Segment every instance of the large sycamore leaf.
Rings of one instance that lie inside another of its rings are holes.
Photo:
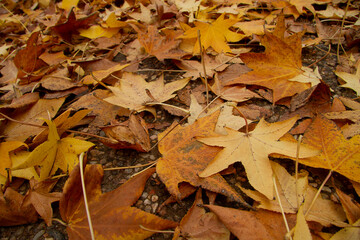
[[[244,36],[244,35],[233,32],[228,29],[238,21],[238,19],[224,19],[224,14],[223,14],[217,18],[215,22],[211,23],[195,22],[195,27],[187,30],[181,38],[186,39],[196,39],[198,38],[198,31],[200,31],[201,41],[202,46],[206,49],[212,47],[215,51],[219,53],[224,52],[231,52],[231,48],[227,45],[227,41],[234,41],[232,42],[240,41]],[[193,49],[193,53],[196,54],[200,52],[199,42],[197,40],[195,44]]]
[[[157,229],[159,230],[176,227],[177,223],[164,219],[131,206],[135,203],[142,193],[147,179],[154,173],[154,169],[150,169],[132,178],[119,187],[112,191],[102,194],[101,189],[101,183],[103,176],[103,168],[99,165],[88,165],[85,170],[84,179],[91,218],[96,239],[132,239],[136,240],[145,239],[155,233],[141,228],[140,225],[150,229]],[[63,194],[60,200],[60,213],[63,220],[68,223],[67,230],[70,240],[84,240],[91,239],[89,229],[84,202],[81,184],[79,164],[77,165],[71,174],[64,187]]]
[[[308,185],[307,174],[301,174],[297,181],[294,176],[291,176],[284,167],[277,163],[271,162],[272,167],[276,180],[277,187],[279,194],[279,198],[269,199],[258,192],[241,188],[243,189],[241,190],[250,197],[259,203],[258,208],[274,211],[279,213],[283,211],[286,213],[296,213],[298,211],[298,202],[303,204],[303,211],[307,212],[318,190]],[[307,216],[305,220],[318,222],[324,226],[329,226],[333,224],[340,227],[348,226],[345,222],[346,218],[345,213],[339,204],[334,203],[332,200],[324,199],[322,197],[318,197]],[[281,208],[279,202],[281,202]]]
[[[272,175],[273,175],[268,157],[269,154],[278,153],[288,156],[296,157],[296,152],[297,144],[293,142],[279,141],[278,139],[288,132],[295,123],[298,118],[292,118],[285,121],[273,123],[268,123],[262,118],[254,130],[248,133],[242,133],[228,128],[228,135],[220,135],[215,137],[201,138],[196,138],[201,142],[213,146],[225,147],[209,164],[199,175],[201,177],[207,177],[220,171],[227,168],[231,163],[240,162],[244,165],[250,184],[257,190],[266,196],[270,199],[274,198]],[[317,155],[318,151],[304,147],[301,151],[299,157],[304,157]]]
[[[41,167],[40,176],[40,180],[44,180],[49,176],[54,174],[59,168],[64,172],[71,171],[78,162],[78,154],[86,151],[95,144],[85,141],[70,137],[60,139],[55,124],[49,120],[45,120],[49,127],[49,131],[48,140],[41,144],[33,150],[29,156],[21,163],[13,167],[13,169],[21,169],[39,165]]]
[[[136,74],[130,73],[124,73],[122,78],[119,81],[119,85],[113,87],[111,86],[107,87],[113,92],[114,95],[110,97],[105,98],[104,100],[112,104],[126,108],[129,108],[130,110],[141,111],[147,110],[153,112],[147,105],[152,105],[166,101],[174,97],[176,95],[172,93],[184,87],[188,82],[191,78],[186,78],[179,80],[166,84],[164,82],[163,77],[159,78],[155,81],[150,82],[146,82],[142,76]]]
[[[248,67],[252,68],[253,70],[227,82],[227,85],[236,84],[242,84],[263,86],[273,90],[273,102],[275,103],[279,100],[286,97],[292,96],[305,90],[311,87],[311,83],[303,83],[295,81],[287,81],[303,73],[301,58],[301,52],[302,48],[301,43],[302,32],[294,34],[290,37],[284,38],[285,24],[280,18],[278,21],[277,27],[273,33],[266,32],[266,33],[261,40],[262,45],[266,48],[264,53],[244,53],[240,55],[240,57]]]
[[[357,66],[357,70],[355,74],[351,74],[346,72],[335,71],[335,74],[340,78],[346,82],[345,84],[339,86],[346,88],[349,88],[355,91],[358,97],[359,95],[360,97],[360,66]]]
[[[303,159],[299,159],[299,162],[312,167],[329,169],[337,172],[356,182],[360,182],[360,166],[359,162],[360,156],[360,135],[357,135],[348,140],[344,137],[342,133],[338,128],[335,123],[321,115],[319,115],[308,128],[304,135],[303,143],[313,147],[320,148],[322,151],[320,155],[314,157]]]
[[[199,119],[192,124],[185,127],[179,125],[175,127],[175,123],[165,131],[158,135],[159,139],[165,138],[164,140],[159,142],[159,151],[163,154],[162,158],[158,159],[156,170],[160,178],[165,184],[170,193],[178,199],[181,199],[181,194],[179,190],[178,183],[187,182],[194,186],[199,187],[228,196],[237,201],[243,202],[241,196],[227,184],[220,174],[216,174],[212,176],[204,178],[199,177],[198,175],[216,155],[221,149],[217,147],[208,146],[200,142],[195,139],[196,136],[201,136],[205,137],[213,134],[219,114],[219,110],[211,115]]]

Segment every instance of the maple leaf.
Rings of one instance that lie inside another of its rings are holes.
[[[179,34],[174,31],[166,30],[167,29],[162,30],[162,35],[159,31],[154,25],[148,25],[146,29],[141,29],[132,23],[131,25],[138,33],[138,39],[140,43],[144,48],[147,53],[156,57],[159,61],[163,61],[165,59],[180,59],[186,52],[179,51],[177,47],[180,43],[180,40],[175,39]]]
[[[11,226],[37,222],[38,216],[33,206],[29,203],[23,204],[24,199],[25,197],[9,186],[4,193],[0,190],[0,226]]]
[[[355,91],[358,97],[359,95],[360,97],[360,64],[358,64],[357,69],[355,74],[351,74],[346,72],[335,71],[335,74],[347,83],[341,85],[340,86],[345,88],[349,88]]]
[[[285,121],[273,123],[268,123],[262,118],[254,130],[248,133],[239,132],[231,129],[227,129],[228,134],[214,137],[200,138],[196,138],[201,142],[213,146],[225,147],[208,165],[199,175],[201,177],[207,177],[222,170],[227,168],[231,164],[241,161],[245,168],[250,184],[257,190],[270,199],[274,198],[271,165],[267,155],[274,153],[279,153],[287,156],[291,156],[295,157],[297,146],[295,142],[279,141],[277,140],[290,130],[297,120],[297,118],[293,118]],[[315,156],[319,151],[307,148],[302,148],[299,157]]]
[[[316,148],[320,148],[322,152],[320,155],[309,158],[299,159],[299,162],[312,167],[329,169],[337,172],[356,182],[360,182],[360,167],[358,160],[360,157],[360,135],[357,135],[348,140],[344,137],[342,133],[338,128],[335,123],[321,115],[319,115],[312,123],[305,132],[303,140],[303,143]]]
[[[178,239],[179,235],[185,238],[198,239],[221,240],[229,240],[230,235],[230,231],[225,227],[223,223],[219,221],[219,220],[215,214],[211,212],[206,212],[202,205],[203,205],[201,189],[198,189],[196,195],[195,200],[192,206],[187,213],[182,219],[179,226],[175,230],[173,239]]]
[[[200,31],[201,41],[202,46],[206,49],[212,47],[215,51],[219,53],[224,52],[231,52],[230,48],[226,42],[229,41],[233,42],[240,41],[244,36],[244,35],[233,32],[228,29],[238,21],[238,19],[224,19],[225,14],[223,14],[217,18],[215,22],[211,23],[197,22],[194,23],[196,27],[190,29],[184,32],[184,36],[179,37],[185,39],[197,39],[198,37],[198,31]],[[194,46],[193,51],[194,54],[198,54],[200,51],[198,39]]]
[[[38,182],[34,179],[30,179],[30,188],[24,199],[23,204],[25,205],[32,204],[38,213],[45,221],[48,226],[52,225],[52,220],[53,210],[51,206],[51,202],[59,201],[62,193],[58,192],[50,193],[51,190],[57,182],[57,180],[50,180]]]
[[[308,185],[307,173],[299,174],[298,180],[295,179],[295,176],[291,176],[284,167],[277,163],[271,162],[272,169],[277,180],[276,183],[279,194],[279,198],[269,199],[264,195],[254,191],[241,188],[244,193],[259,203],[257,206],[259,208],[277,212],[279,213],[283,211],[286,213],[295,213],[299,211],[298,206],[298,202],[303,204],[303,209],[306,213],[311,205],[317,192],[317,189]],[[318,222],[325,226],[329,226],[332,224],[341,227],[348,225],[344,222],[346,220],[346,216],[342,208],[331,200],[325,199],[318,197],[307,215],[307,220]],[[278,205],[280,201],[282,206]]]
[[[143,152],[148,152],[151,148],[148,130],[145,121],[138,115],[131,114],[128,121],[120,123],[113,122],[110,126],[103,127],[102,129],[113,141],[105,141],[107,140],[101,141],[106,145],[116,149],[132,149]]]
[[[68,16],[65,21],[63,16],[61,17],[56,25],[50,28],[54,31],[54,32],[60,36],[66,41],[70,43],[72,42],[72,35],[78,33],[79,28],[86,28],[97,19],[98,15],[98,12],[95,12],[83,18],[78,19],[77,20],[74,12],[74,8],[71,8],[71,9]]]
[[[264,210],[252,211],[247,211],[213,205],[203,205],[208,208],[209,208],[211,212],[215,213],[228,229],[239,239],[243,239],[254,240],[263,239],[274,240],[283,239],[287,231],[284,224],[281,214],[268,211]],[[295,225],[296,217],[294,214],[287,214],[286,217],[290,228]]]
[[[294,6],[295,6],[299,14],[302,14],[303,12],[303,8],[306,8],[311,11],[314,16],[316,15],[314,7],[313,8],[312,4],[318,4],[320,3],[316,0],[290,0],[289,3]]]
[[[345,239],[350,240],[357,240],[360,234],[360,219],[356,221],[352,226],[346,227],[342,229],[336,233],[331,237],[331,240],[341,240]]]
[[[210,115],[199,119],[192,124],[185,127],[181,126],[176,126],[176,122],[165,131],[158,135],[158,139],[162,139],[166,135],[166,141],[160,141],[158,147],[162,157],[157,161],[156,170],[160,178],[165,184],[170,193],[178,199],[182,198],[179,190],[178,183],[187,182],[194,186],[198,186],[211,191],[223,194],[239,202],[244,202],[239,194],[229,186],[219,173],[206,178],[200,178],[198,175],[206,166],[211,159],[214,158],[221,149],[217,147],[211,147],[203,144],[195,139],[195,136],[210,136],[215,128],[219,113],[218,111]]]
[[[29,108],[25,110],[23,109],[19,109],[14,112],[9,116],[21,122],[25,122],[31,124],[42,125],[44,122],[44,118],[50,117],[54,117],[64,102],[66,98],[62,97],[57,99],[40,99],[33,105]],[[36,135],[42,131],[42,129],[38,127],[29,126],[21,123],[15,122],[9,122],[1,129],[3,135],[7,136],[6,139],[8,141],[14,140],[19,141],[25,141],[29,136]]]
[[[132,206],[142,194],[147,179],[154,173],[154,169],[149,169],[132,178],[113,191],[102,194],[101,189],[101,183],[103,176],[103,169],[101,165],[88,165],[85,169],[84,178],[89,209],[96,239],[133,239],[137,240],[144,239],[155,233],[141,228],[140,225],[150,229],[157,229],[161,230],[178,226],[176,222],[163,219],[157,216],[143,211]],[[82,239],[86,240],[91,238],[85,209],[80,177],[79,165],[77,165],[71,174],[64,187],[63,194],[60,200],[60,213],[63,220],[68,223],[67,230],[70,239]]]
[[[7,141],[9,142],[4,142],[0,143],[0,159],[1,157],[0,166],[0,175],[2,175],[6,177],[8,173],[6,170],[6,169],[10,169],[12,166],[12,164],[9,153],[12,151],[17,149],[23,146],[27,146],[25,143],[17,141]]]
[[[49,127],[49,131],[48,140],[37,147],[36,147],[26,159],[25,161],[16,166],[13,166],[13,169],[19,169],[26,168],[34,166],[39,165],[41,166],[40,177],[40,181],[44,180],[49,176],[54,174],[59,168],[64,172],[71,171],[78,162],[78,154],[86,151],[95,144],[89,142],[69,137],[64,138],[60,139],[55,124],[49,120],[45,120]]]
[[[292,96],[305,90],[310,87],[310,83],[302,83],[294,81],[287,81],[303,73],[301,69],[302,65],[301,60],[301,38],[304,32],[297,33],[284,39],[285,25],[283,19],[279,19],[277,26],[273,33],[266,32],[266,34],[261,38],[261,42],[265,47],[265,53],[244,53],[240,55],[240,57],[248,67],[252,68],[253,70],[227,82],[226,85],[238,84],[242,84],[263,86],[273,90],[273,102],[275,103],[279,100],[286,97]]]
[[[150,82],[146,82],[142,76],[133,73],[129,73],[125,72],[117,85],[113,87],[108,85],[108,88],[113,92],[114,96],[108,97],[103,100],[112,104],[133,110],[138,112],[143,111],[149,111],[154,113],[153,109],[146,105],[154,105],[168,100],[174,97],[176,95],[172,93],[182,88],[189,82],[190,78],[186,78],[179,80],[166,84],[164,82],[163,77],[159,78],[155,81]]]

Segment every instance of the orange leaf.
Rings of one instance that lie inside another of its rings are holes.
[[[303,72],[301,69],[302,65],[301,60],[301,38],[303,34],[302,32],[294,34],[291,37],[283,38],[285,29],[283,19],[279,19],[278,22],[277,27],[273,33],[266,32],[266,33],[261,40],[262,45],[264,45],[266,49],[264,53],[244,53],[240,55],[241,59],[245,62],[247,66],[253,69],[253,70],[234,79],[228,82],[227,85],[240,83],[250,85],[254,85],[263,86],[273,90],[273,102],[275,103],[279,100],[286,97],[292,96],[305,90],[310,87],[310,83],[302,83],[288,80],[297,76]]]
[[[314,157],[303,159],[299,159],[300,163],[313,167],[329,169],[337,172],[357,182],[360,182],[360,166],[358,160],[360,157],[360,135],[357,135],[348,140],[344,137],[334,122],[331,121],[320,115],[312,123],[304,134],[303,143],[304,143],[316,148],[320,148],[323,152],[319,155]]]
[[[101,183],[103,176],[103,170],[101,165],[87,165],[85,171],[85,183],[91,217],[96,239],[144,239],[155,233],[143,230],[140,225],[150,229],[159,229],[159,230],[176,227],[177,223],[167,220],[161,218],[131,206],[135,203],[142,193],[147,179],[154,173],[154,169],[149,169],[141,174],[135,176],[113,191],[101,194]],[[79,165],[77,165],[70,175],[64,187],[62,198],[60,200],[60,212],[62,219],[68,223],[67,230],[70,239],[90,239],[89,227],[84,205],[84,201],[81,187]]]
[[[161,139],[166,136],[164,140],[159,142],[159,150],[163,156],[158,161],[156,168],[158,174],[160,178],[165,184],[170,193],[178,199],[182,198],[178,186],[178,184],[182,182],[187,182],[194,186],[200,186],[205,189],[225,195],[232,198],[233,200],[244,203],[244,201],[238,193],[227,184],[220,174],[216,174],[206,178],[200,178],[198,175],[216,155],[222,148],[209,146],[201,143],[194,138],[197,136],[201,136],[205,137],[211,135],[216,125],[217,119],[219,115],[219,110],[211,115],[199,119],[192,124],[186,127],[180,126],[175,127],[176,123],[175,123],[162,133],[157,136]]]

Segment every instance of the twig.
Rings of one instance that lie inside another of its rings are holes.
[[[340,30],[339,39],[338,37],[337,52],[337,59],[339,63],[340,61],[340,45],[344,52],[345,52],[342,46],[341,41],[342,30],[344,26],[345,20],[347,14],[348,8],[350,4],[350,0],[348,0],[347,3],[344,14],[341,25]]]
[[[140,228],[144,230],[156,233],[172,233],[173,235],[174,231],[168,230],[156,230],[147,228],[142,225],[139,225]]]
[[[328,56],[331,50],[331,44],[329,44],[329,49],[325,55],[313,63],[306,67],[310,67],[309,68],[314,65],[316,64]]]
[[[4,65],[3,64],[12,54],[16,52],[16,49],[14,49],[11,53],[6,56],[0,63],[0,65]]]
[[[90,233],[91,235],[91,239],[94,240],[95,240],[95,237],[92,224],[90,213],[88,205],[87,196],[85,186],[84,177],[83,166],[83,162],[84,152],[82,152],[79,156],[80,173],[81,179],[81,183],[83,192],[84,202],[86,213],[88,221]]]
[[[169,69],[171,70],[163,69],[140,69],[135,71],[138,72],[152,71],[157,72],[155,71],[162,72],[181,72],[179,73],[184,72],[188,72],[185,70],[173,70]]]
[[[66,225],[68,224],[63,221],[57,218],[52,218],[52,221],[55,221],[59,223],[64,226],[68,226]]]
[[[282,206],[281,199],[280,201],[280,196],[277,188],[275,176],[274,174],[273,177],[272,176],[275,191],[276,195],[281,211],[285,226],[287,230],[288,235],[290,232],[290,228],[289,228],[287,220],[285,214],[284,210]],[[289,235],[290,240],[292,239],[291,235]]]
[[[205,64],[204,57],[203,46],[202,48],[201,39],[200,30],[197,31],[198,36],[198,40],[199,44],[200,52],[201,63],[203,68],[204,76],[206,91],[206,96],[207,106],[209,103],[209,97],[208,82],[207,77]]]
[[[152,161],[152,162],[140,165],[135,166],[119,167],[107,168],[103,169],[104,171],[117,170],[130,169],[143,167],[151,165],[155,163],[156,163],[156,161]]]
[[[30,34],[31,33],[23,23],[18,19],[16,15],[11,12],[2,2],[1,5],[1,6],[13,16],[14,16],[15,19],[22,25],[25,30],[26,30],[27,34]]]
[[[130,177],[133,177],[140,174],[145,171],[149,169],[150,168],[151,168],[157,164],[157,160],[155,161],[151,164],[151,165],[137,173],[134,174]]]

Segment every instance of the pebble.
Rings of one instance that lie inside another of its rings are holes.
[[[101,166],[102,165],[106,164],[107,161],[106,158],[102,158],[100,161]]]
[[[152,209],[151,206],[147,205],[149,206],[146,206],[144,210],[147,212],[151,212]]]
[[[144,201],[144,205],[150,205],[151,203],[152,202],[148,199],[145,199]]]
[[[323,191],[329,193],[331,193],[332,192],[330,188],[331,187],[324,186],[322,190]]]
[[[39,230],[41,231],[37,232],[33,238],[33,240],[38,240],[39,239],[44,235],[45,231],[46,230]]]
[[[23,235],[25,228],[26,227],[22,226],[20,227],[15,231],[14,236],[19,236]]]
[[[150,160],[155,160],[157,158],[153,155],[151,155],[149,156]]]
[[[131,174],[133,171],[133,169],[125,169],[124,172],[128,174]]]
[[[154,134],[155,135],[151,135],[150,138],[151,140],[155,140],[159,137],[158,136]]]
[[[65,240],[65,238],[63,234],[56,229],[51,229],[51,228],[47,230],[47,233],[52,237],[53,237],[54,240]]]
[[[151,205],[152,209],[152,213],[155,213],[159,205],[159,203],[154,203]]]
[[[158,177],[157,176],[157,173],[153,173],[152,176],[154,178]]]
[[[151,201],[154,202],[158,201],[159,197],[156,195],[152,195],[151,197]]]
[[[315,188],[317,188],[318,184],[316,183],[309,183],[309,185]]]
[[[146,192],[142,192],[144,193],[140,196],[143,198],[147,198],[148,197],[148,193]]]

